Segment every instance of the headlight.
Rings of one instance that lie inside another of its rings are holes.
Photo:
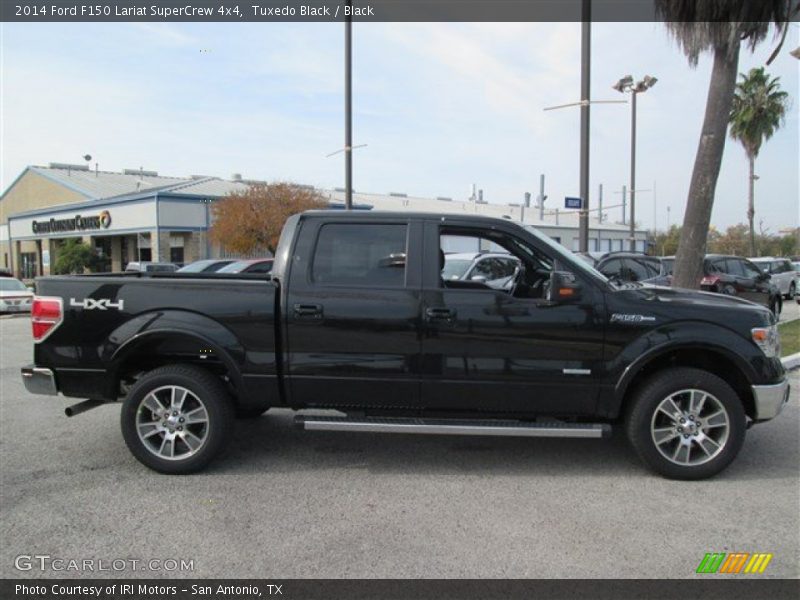
[[[752,339],[767,357],[772,358],[776,357],[780,355],[780,336],[776,325],[764,328],[753,328],[751,331]]]

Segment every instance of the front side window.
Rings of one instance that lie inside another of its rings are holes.
[[[600,268],[600,272],[609,277],[619,277],[621,273],[622,269],[622,261],[619,259],[611,259],[603,264]]]
[[[312,263],[311,278],[315,284],[328,285],[345,285],[387,287],[401,287],[405,286],[406,260],[407,226],[403,224],[350,224],[331,223],[323,225],[320,229]]]
[[[488,256],[478,257],[474,265],[466,275],[466,279],[455,279],[446,276],[447,264],[454,260],[446,258],[441,280],[444,288],[483,291],[487,290],[504,291],[520,298],[543,298],[546,285],[554,268],[554,258],[519,238],[500,232],[487,233],[458,228],[443,227],[440,231],[440,248],[444,249],[445,245],[451,246],[479,248],[489,252],[506,254],[508,256]],[[517,272],[518,264],[525,268]]]
[[[751,278],[755,278],[760,277],[762,273],[756,266],[751,263],[747,261],[740,261],[741,267],[743,270],[745,277]]]

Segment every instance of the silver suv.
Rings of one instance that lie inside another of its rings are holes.
[[[795,271],[791,260],[787,258],[762,257],[758,258],[751,258],[750,261],[756,264],[764,273],[768,273],[771,277],[771,282],[779,289],[781,294],[788,299],[794,298],[798,288],[798,279],[799,273]]]

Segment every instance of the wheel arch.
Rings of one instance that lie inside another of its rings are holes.
[[[238,355],[243,353],[233,333],[219,323],[201,315],[180,311],[169,311],[173,314],[142,315],[124,325],[109,336],[110,343],[105,350],[111,384],[117,392],[125,379],[167,364],[190,364],[201,367],[229,381],[235,400],[237,390],[244,390],[243,379]],[[142,327],[136,327],[136,322],[140,323]]]
[[[618,415],[624,415],[638,387],[655,373],[667,368],[680,366],[698,368],[716,375],[728,383],[736,392],[743,404],[746,414],[753,419],[755,412],[755,406],[747,364],[737,355],[722,347],[709,344],[697,344],[695,345],[680,345],[661,349],[642,356],[627,369],[616,386],[615,393],[619,401]]]

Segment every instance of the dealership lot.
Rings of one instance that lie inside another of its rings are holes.
[[[199,476],[171,477],[150,472],[132,458],[123,443],[118,426],[119,406],[105,406],[69,420],[62,413],[71,400],[26,394],[19,377],[19,367],[31,360],[31,341],[27,317],[0,319],[0,507],[0,577],[79,576],[79,571],[16,570],[14,562],[19,555],[48,555],[56,559],[125,560],[125,570],[100,572],[93,575],[240,577],[691,577],[706,552],[769,552],[775,555],[763,576],[800,577],[800,412],[798,371],[792,373],[792,401],[776,421],[750,429],[740,458],[716,479],[687,483],[666,481],[643,469],[618,430],[611,441],[502,439],[304,432],[294,429],[289,411],[274,411],[254,421],[237,423],[236,438],[224,456]],[[193,561],[194,571],[130,570],[131,560]]]

